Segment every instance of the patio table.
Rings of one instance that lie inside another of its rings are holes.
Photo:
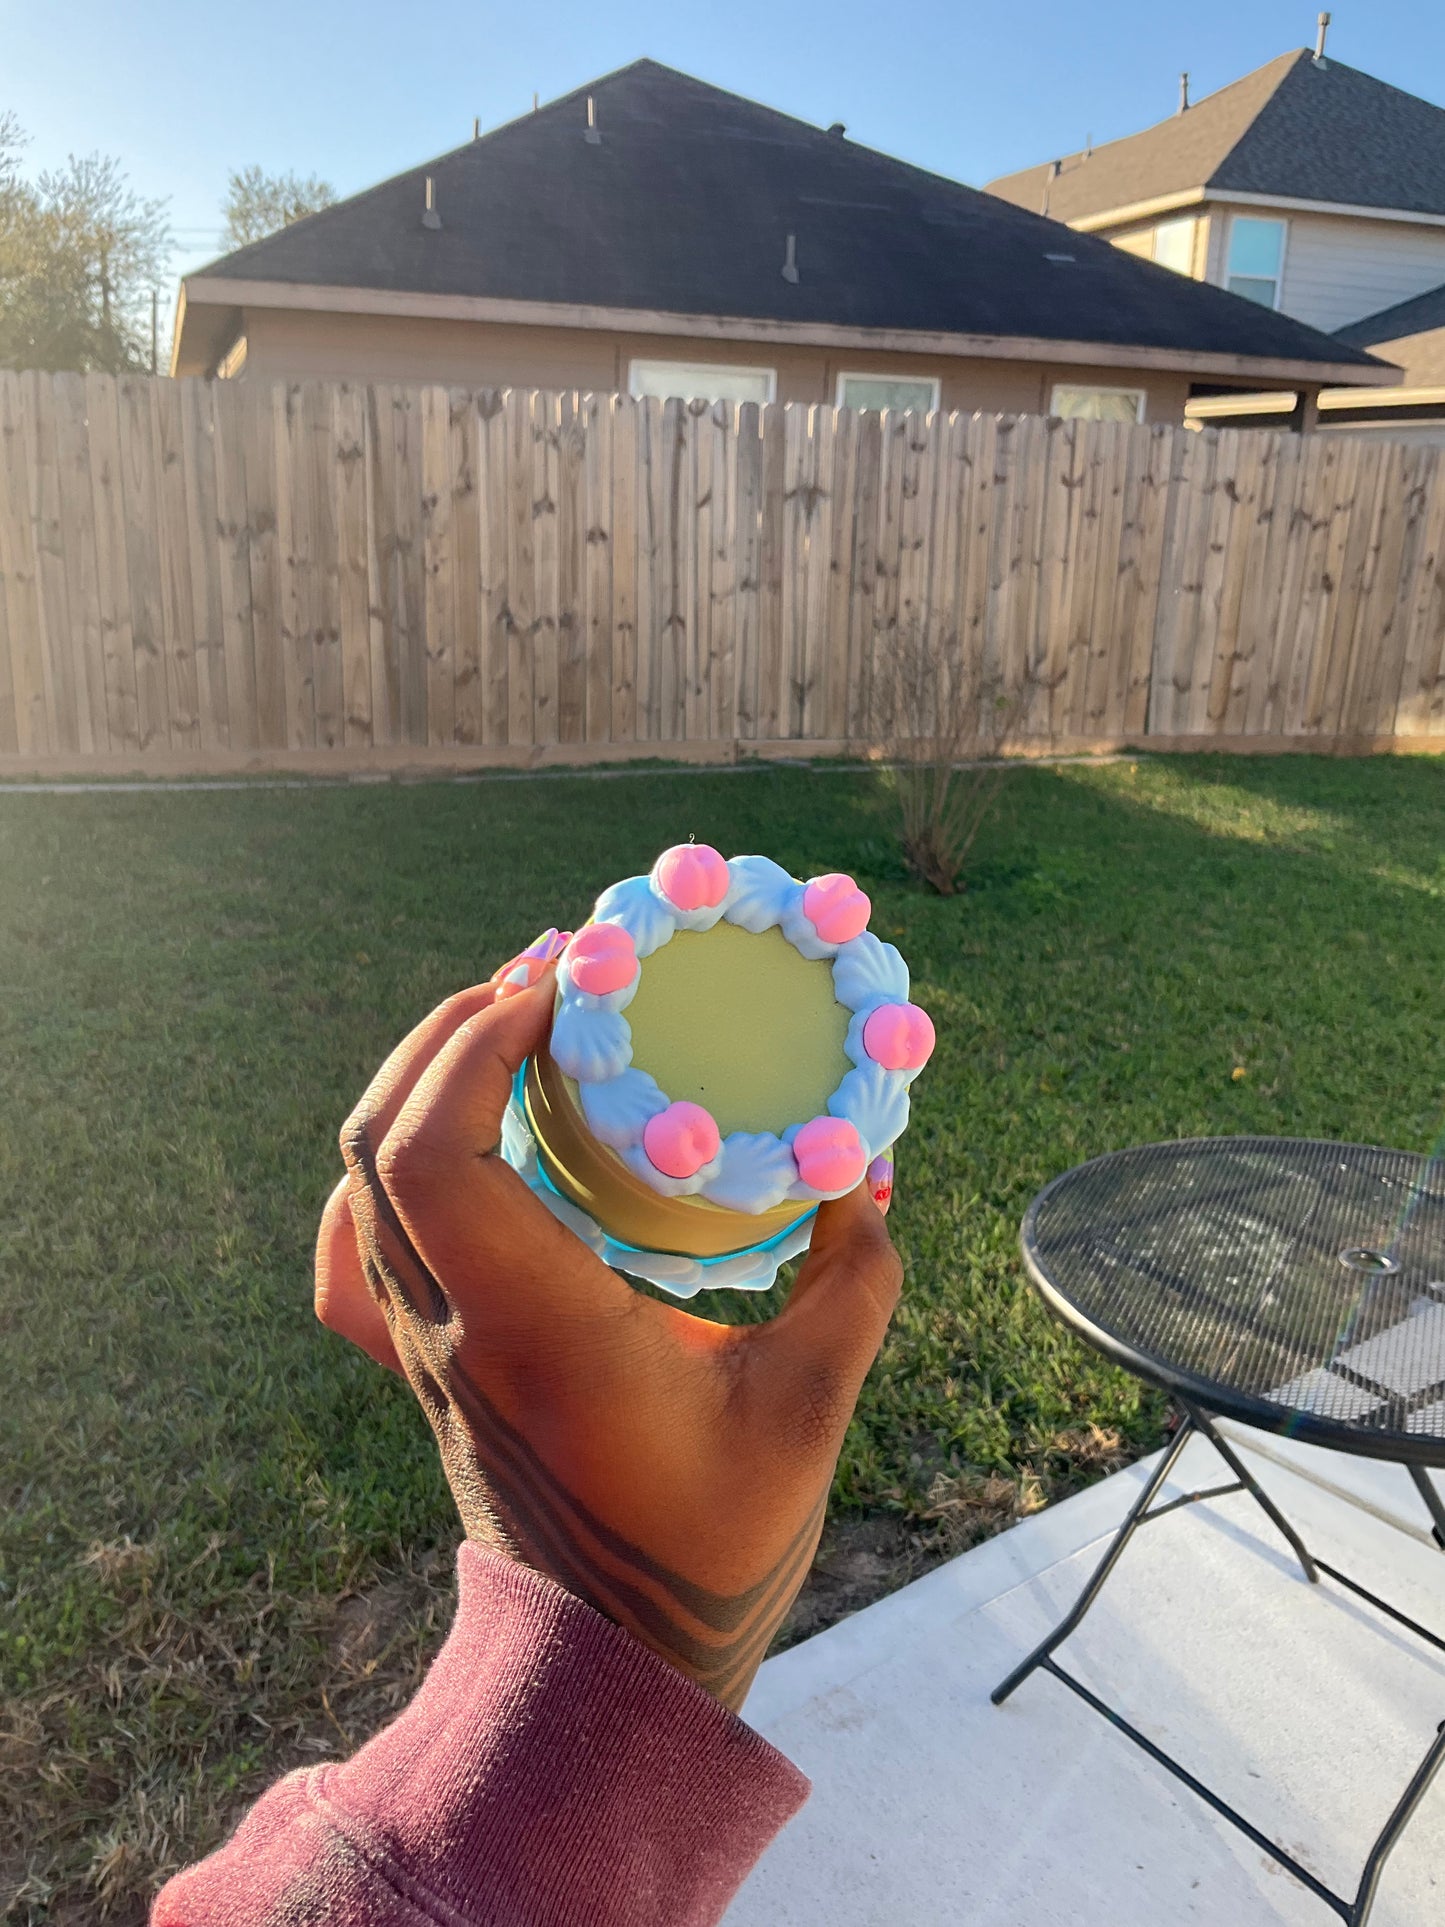
[[[1443,1652],[1444,1640],[1308,1550],[1213,1421],[1221,1415],[1268,1432],[1408,1467],[1439,1546],[1445,1551],[1445,1505],[1427,1469],[1445,1467],[1445,1158],[1315,1141],[1238,1137],[1164,1143],[1107,1154],[1056,1178],[1032,1203],[1023,1223],[1022,1250],[1032,1280],[1052,1310],[1102,1353],[1171,1394],[1182,1415],[1173,1439],[1070,1613],[991,1695],[999,1705],[1037,1668],[1051,1673],[1283,1866],[1352,1927],[1363,1927],[1386,1859],[1445,1759],[1445,1721],[1370,1850],[1354,1895],[1339,1895],[1088,1689],[1053,1656],[1085,1615],[1138,1527],[1200,1499],[1247,1491],[1286,1539],[1311,1584],[1325,1576]],[[1190,1436],[1207,1437],[1232,1476],[1229,1482],[1154,1504]]]

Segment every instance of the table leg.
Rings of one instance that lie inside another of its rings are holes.
[[[1408,1469],[1431,1517],[1434,1537],[1438,1546],[1445,1551],[1445,1503],[1425,1468],[1412,1463]]]
[[[1308,1580],[1317,1584],[1319,1574],[1314,1561],[1297,1534],[1266,1494],[1207,1414],[1193,1407],[1183,1406],[1193,1427],[1206,1436],[1244,1488],[1249,1492],[1294,1551]]]
[[[1436,1738],[1396,1806],[1370,1853],[1352,1906],[1345,1917],[1349,1927],[1363,1927],[1373,1903],[1384,1863],[1445,1760],[1445,1723],[1441,1723]]]
[[[991,1694],[992,1704],[1001,1705],[1016,1689],[1076,1628],[1092,1604],[1157,1492],[1161,1489],[1196,1425],[1190,1414],[1185,1419],[1135,1504],[1131,1509],[1098,1567],[1068,1614],[1038,1647],[1027,1656]]]

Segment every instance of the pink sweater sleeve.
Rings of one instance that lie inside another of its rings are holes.
[[[346,1763],[292,1773],[261,1797],[223,1848],[167,1883],[154,1904],[153,1927],[537,1927],[701,1927],[717,1921],[755,1860],[807,1796],[808,1781],[742,1721],[635,1639],[548,1579],[467,1543],[459,1554],[459,1605],[451,1633],[410,1707]]]

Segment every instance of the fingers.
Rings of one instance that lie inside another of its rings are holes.
[[[748,1328],[749,1338],[770,1354],[774,1379],[772,1393],[803,1427],[808,1443],[821,1445],[826,1434],[840,1443],[865,1377],[880,1349],[902,1286],[902,1266],[881,1215],[864,1183],[840,1199],[820,1204],[809,1249],[786,1307],[772,1323]]]
[[[343,1154],[349,1136],[365,1130],[374,1146],[379,1146],[420,1078],[441,1048],[464,1022],[491,1006],[497,995],[495,984],[490,983],[461,991],[445,1001],[414,1027],[391,1052],[342,1128]]]
[[[334,1190],[323,1213],[316,1249],[314,1304],[317,1317],[323,1325],[360,1347],[382,1366],[404,1376],[383,1310],[366,1283],[357,1245],[355,1226],[347,1197],[349,1179],[343,1178]]]
[[[465,1020],[426,1068],[379,1146],[373,1147],[370,1128],[351,1133],[345,1148],[353,1176],[352,1205],[364,1215],[368,1248],[385,1256],[394,1303],[400,1285],[410,1313],[434,1322],[456,1314],[504,1350],[514,1341],[532,1344],[569,1310],[590,1322],[606,1311],[643,1302],[547,1210],[495,1152],[518,1070],[547,1036],[554,991],[550,967],[541,981]]]
[[[446,1000],[417,1025],[390,1054],[343,1128],[343,1140],[348,1132],[363,1128],[370,1130],[373,1144],[379,1146],[425,1069],[461,1024],[496,1002],[509,1000],[522,990],[539,982],[572,935],[551,927],[523,951],[496,970],[486,984],[465,989]]]

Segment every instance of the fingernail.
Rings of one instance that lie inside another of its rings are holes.
[[[894,1185],[894,1159],[890,1153],[883,1153],[872,1161],[867,1170],[866,1179],[873,1201],[882,1214],[886,1215],[891,1204]]]
[[[542,970],[559,956],[573,934],[550,927],[534,941],[493,973],[489,981],[498,987],[498,998],[525,988],[539,980]]]

